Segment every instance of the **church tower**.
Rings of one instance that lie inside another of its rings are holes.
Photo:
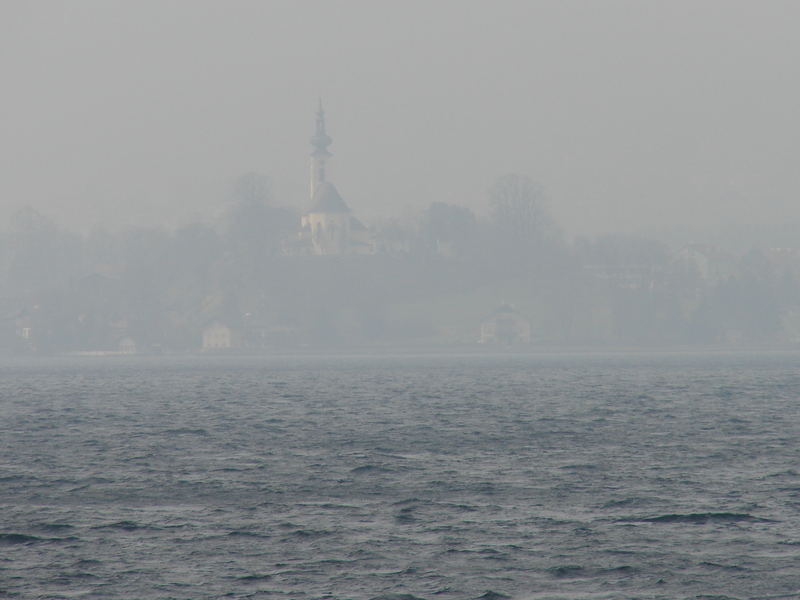
[[[332,142],[331,137],[327,135],[325,124],[325,117],[321,99],[320,98],[316,121],[315,132],[310,141],[313,148],[311,155],[310,192],[310,197],[313,201],[314,195],[321,183],[325,182],[326,178],[325,172],[326,160],[333,155],[327,149]]]
[[[324,113],[321,100],[316,118],[315,132],[310,141],[312,146],[310,182],[310,211],[302,218],[302,226],[307,229],[310,238],[312,254],[323,255],[334,255],[349,254],[354,250],[351,236],[351,228],[353,220],[350,210],[333,184],[326,180],[326,162],[332,155],[327,148],[333,141],[326,131]]]

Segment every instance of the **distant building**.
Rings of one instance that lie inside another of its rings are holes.
[[[202,349],[205,351],[212,351],[227,350],[239,347],[239,343],[238,335],[230,328],[218,322],[214,322],[203,330],[202,337]]]
[[[647,265],[624,264],[620,265],[598,264],[588,264],[584,266],[584,270],[591,275],[594,279],[606,282],[617,288],[632,289],[653,289],[660,274],[660,269]]]
[[[490,316],[481,323],[480,343],[487,344],[502,344],[506,345],[530,343],[530,321],[518,313],[509,304],[503,304]]]
[[[411,251],[411,240],[407,231],[405,230],[395,222],[389,222],[380,228],[375,234],[372,239],[372,246],[375,252],[381,254],[398,256],[399,255],[408,255]]]
[[[120,341],[118,345],[118,349],[121,354],[129,355],[133,355],[137,353],[137,346],[135,341],[130,337],[125,337]]]
[[[307,253],[318,255],[371,254],[374,250],[370,232],[352,213],[334,185],[326,179],[326,162],[333,155],[327,150],[333,139],[326,133],[324,112],[321,103],[317,114],[315,134],[311,138],[312,146],[310,184],[310,209],[301,219],[301,241],[305,243]]]
[[[14,320],[14,327],[16,338],[16,347],[20,350],[28,352],[37,350],[37,330],[35,326],[34,320],[31,315],[25,311]]]
[[[724,280],[736,274],[737,270],[736,260],[733,256],[716,247],[706,244],[689,244],[678,251],[676,255],[676,263],[696,273],[705,282],[714,284]]]
[[[285,318],[278,314],[246,313],[241,321],[241,332],[240,347],[249,351],[260,351],[269,350],[279,347],[284,347],[296,344],[301,337],[301,330],[298,324],[291,319]]]
[[[33,323],[31,317],[26,315],[24,315],[16,319],[15,323],[16,337],[29,341],[33,339]]]
[[[800,345],[800,306],[795,306],[786,310],[782,316],[781,321],[782,328],[781,335],[782,341],[795,345]]]
[[[781,248],[770,248],[765,252],[765,256],[772,266],[777,272],[796,277],[800,276],[800,249],[783,247]]]

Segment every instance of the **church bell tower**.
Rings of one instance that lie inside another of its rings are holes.
[[[320,98],[316,121],[315,132],[311,139],[311,143],[313,150],[311,154],[310,197],[313,200],[315,193],[321,184],[325,182],[325,170],[326,160],[333,155],[327,149],[332,142],[331,137],[327,135],[325,125],[325,117],[321,99]]]

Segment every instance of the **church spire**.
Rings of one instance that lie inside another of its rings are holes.
[[[332,143],[332,139],[326,134],[325,119],[325,115],[321,98],[319,100],[319,105],[316,117],[316,123],[315,132],[311,139],[311,143],[314,149],[311,156],[323,155],[326,157],[330,157],[331,155],[326,148]]]
[[[327,135],[325,124],[325,115],[320,97],[316,120],[315,131],[310,141],[313,149],[311,156],[311,165],[310,196],[313,202],[314,194],[319,185],[325,181],[325,161],[333,155],[327,149],[332,142],[331,137]]]

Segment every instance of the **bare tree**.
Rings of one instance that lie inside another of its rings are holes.
[[[249,173],[240,177],[235,181],[233,189],[233,200],[227,213],[227,231],[229,240],[241,255],[257,260],[261,259],[265,256],[279,253],[282,241],[296,225],[298,219],[292,212],[286,209],[273,206],[269,180],[266,176],[256,173]]]
[[[497,179],[490,188],[489,192],[491,237],[494,247],[499,254],[496,258],[504,260],[506,264],[522,266],[534,263],[555,249],[561,239],[558,229],[546,210],[546,197],[543,187],[526,176],[515,174],[508,174]]]

